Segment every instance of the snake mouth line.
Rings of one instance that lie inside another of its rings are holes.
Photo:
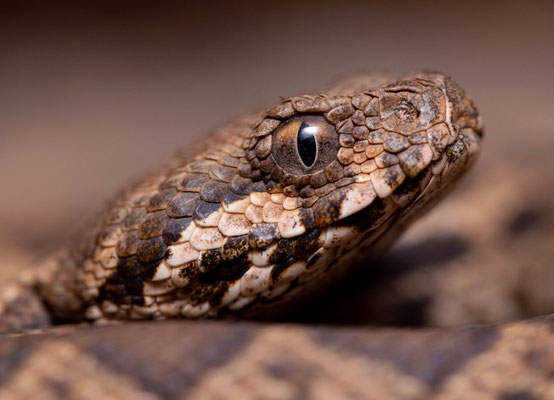
[[[446,147],[442,157],[437,160],[432,160],[429,165],[413,178],[407,177],[401,185],[393,191],[390,196],[383,198],[376,196],[372,199],[366,199],[365,205],[354,212],[338,220],[332,227],[339,227],[343,228],[350,227],[357,230],[361,236],[366,236],[396,218],[405,218],[412,214],[417,214],[421,211],[425,211],[430,197],[425,195],[430,191],[446,191],[459,179],[444,179],[440,177],[451,170],[459,168],[456,163],[465,158],[468,165],[472,163],[479,151],[480,143],[482,138],[478,133],[482,131],[472,127],[471,130],[474,134],[470,136],[475,139],[475,146],[466,144],[467,140],[461,133],[455,142]],[[460,168],[460,172],[466,168]]]

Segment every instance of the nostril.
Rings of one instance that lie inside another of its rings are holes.
[[[480,139],[484,137],[484,128],[471,127],[476,133],[477,135]]]

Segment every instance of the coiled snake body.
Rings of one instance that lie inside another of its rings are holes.
[[[324,93],[288,98],[266,112],[257,112],[228,123],[207,139],[189,146],[152,175],[121,194],[91,228],[79,249],[64,254],[27,274],[19,285],[6,289],[0,319],[5,330],[42,328],[54,323],[140,319],[254,317],[268,319],[287,312],[321,292],[349,270],[386,248],[417,216],[434,204],[473,163],[479,150],[482,129],[480,116],[468,95],[450,78],[438,73],[421,72],[401,77],[361,76],[340,82]],[[519,356],[536,354],[533,377],[509,393],[535,395],[552,389],[552,319],[499,327],[437,332],[382,332],[262,325],[249,323],[161,322],[88,329],[62,335],[65,339],[25,336],[13,338],[12,348],[51,346],[47,354],[61,352],[64,363],[77,361],[67,343],[77,343],[79,348],[135,341],[151,348],[142,352],[164,360],[187,349],[192,358],[183,362],[190,370],[188,387],[173,391],[143,384],[143,392],[132,383],[113,386],[111,396],[125,396],[126,390],[172,397],[185,393],[194,398],[224,398],[229,393],[246,398],[346,397],[403,398],[468,398],[461,393],[478,393],[479,386],[462,373],[446,389],[441,384],[445,375],[456,376],[455,359],[477,351],[493,336],[508,335],[516,347],[518,337],[533,337],[534,346],[521,349]],[[393,359],[413,372],[396,372],[385,363]],[[155,379],[138,369],[129,372],[141,382]],[[408,358],[402,361],[402,350],[421,360],[410,367]],[[428,350],[443,346],[430,365]],[[239,357],[243,371],[238,373],[229,366]],[[504,395],[499,384],[484,394]],[[200,353],[208,347],[220,350],[210,356]],[[274,363],[274,370],[257,368],[265,363]],[[323,382],[332,374],[336,379],[333,384]],[[288,387],[275,376],[287,376]],[[204,366],[206,357],[218,368]],[[245,342],[257,342],[245,351]],[[223,379],[232,370],[235,378]],[[291,376],[304,376],[302,383]],[[310,364],[310,373],[301,370]]]

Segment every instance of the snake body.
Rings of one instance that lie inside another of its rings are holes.
[[[261,317],[265,319],[287,312],[329,286],[341,276],[390,245],[409,224],[438,201],[473,164],[479,151],[482,132],[481,118],[471,99],[453,79],[440,73],[420,72],[400,77],[381,75],[358,76],[338,83],[324,92],[288,98],[266,111],[253,112],[226,124],[206,139],[188,146],[148,177],[121,193],[91,227],[80,247],[62,255],[28,274],[0,313],[0,323],[13,330],[82,321],[97,322],[138,319]],[[551,318],[518,325],[472,332],[434,333],[430,336],[408,332],[397,335],[386,331],[357,341],[385,340],[387,334],[404,343],[421,343],[447,337],[468,341],[468,349],[493,335],[512,335],[519,329],[536,338],[552,357]],[[236,329],[249,337],[262,337],[260,346],[280,346],[284,351],[301,352],[314,336],[322,335],[332,342],[353,333],[330,329],[273,328],[292,340],[289,344],[273,337],[271,328],[235,322]],[[433,390],[414,387],[394,394],[395,398],[426,398]],[[203,323],[197,322],[185,325],[190,336],[201,342]],[[448,360],[429,368],[426,384],[435,379]],[[363,379],[364,371],[354,365],[376,349],[360,349],[361,358],[349,367]],[[175,342],[174,324],[155,322],[170,332],[164,337]],[[303,362],[286,359],[275,363],[299,368]],[[327,352],[328,361],[308,361],[319,368],[337,356]],[[214,330],[233,329],[228,325],[212,324]],[[313,348],[324,352],[324,338]],[[92,344],[87,333],[79,346]],[[455,351],[455,341],[445,346],[446,351]],[[390,350],[383,350],[383,359],[392,357]],[[351,390],[359,395],[364,391],[354,385]]]

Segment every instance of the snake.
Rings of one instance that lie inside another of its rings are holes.
[[[441,200],[474,165],[482,146],[484,124],[473,101],[454,79],[441,73],[424,71],[407,74],[360,74],[340,81],[320,91],[283,99],[272,107],[241,116],[215,130],[211,135],[185,146],[156,169],[121,192],[91,224],[76,245],[23,272],[17,282],[1,289],[0,304],[0,356],[0,398],[24,398],[35,393],[27,381],[33,381],[44,398],[272,398],[340,398],[441,399],[474,398],[523,399],[554,398],[554,316],[547,316],[500,325],[427,330],[345,327],[270,323],[331,292],[336,283],[385,252],[406,229]]]

